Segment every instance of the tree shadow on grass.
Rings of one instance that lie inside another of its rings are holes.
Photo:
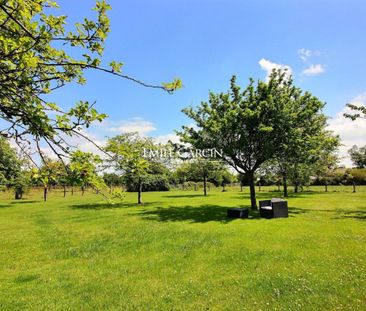
[[[42,202],[39,200],[18,200],[20,201],[16,200],[18,201],[13,201],[9,204],[15,205],[22,204],[29,204]]]
[[[173,195],[164,195],[164,197],[171,198],[191,198],[200,197],[204,197],[204,194],[202,193],[198,193],[196,194],[189,194]]]
[[[109,209],[124,208],[136,208],[145,207],[158,204],[162,202],[153,202],[143,203],[139,205],[136,203],[125,202],[115,203],[114,204],[105,202],[107,203],[98,203],[80,204],[70,205],[70,208],[74,209],[95,210]]]
[[[290,192],[288,193],[288,197],[282,199],[293,198],[306,198],[310,196],[319,195],[323,195],[332,194],[332,192],[322,192],[314,191],[308,190],[310,191],[297,192],[299,193]]]
[[[366,221],[366,207],[362,208],[364,209],[354,210],[343,210],[333,219],[353,219],[362,220]]]
[[[289,207],[288,206],[288,211],[289,217],[296,217],[296,215],[299,215],[311,212],[313,210],[309,209],[302,208],[296,207],[291,207],[293,206]]]
[[[163,207],[159,207],[153,210],[144,210],[139,213],[144,219],[158,221],[163,222],[167,222],[188,221],[192,223],[204,223],[208,222],[213,221],[224,223],[228,223],[238,218],[231,218],[227,217],[227,209],[232,207],[228,207],[213,205],[201,205],[199,206],[172,206],[164,208]],[[250,210],[249,219],[242,219],[247,221],[251,219],[259,219],[259,212]]]
[[[19,276],[15,278],[15,282],[18,283],[22,283],[29,282],[39,279],[39,276],[37,275],[19,275]]]
[[[5,208],[14,207],[16,205],[20,205],[36,203],[42,202],[38,200],[17,200],[6,204],[1,204],[0,202],[0,208]]]
[[[289,207],[289,213],[290,217],[292,215],[308,213],[318,213],[316,212],[324,213],[330,213],[334,215],[335,216],[330,219],[351,219],[366,220],[366,206],[362,209],[355,210],[341,209],[311,209],[307,208]]]
[[[305,198],[311,196],[311,195],[326,194],[328,194],[324,192],[324,193],[320,192],[310,191],[296,193],[292,193],[290,192],[287,197],[283,197],[283,192],[273,191],[264,191],[258,192],[258,190],[256,193],[256,197],[258,201],[262,200],[266,200],[274,198],[280,198],[285,200],[295,198]],[[240,192],[230,196],[232,197],[230,198],[248,200],[250,199],[250,193],[248,192]]]

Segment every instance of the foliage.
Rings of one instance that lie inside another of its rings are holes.
[[[352,113],[344,113],[344,115],[345,117],[350,119],[353,121],[360,118],[366,118],[366,106],[358,105],[356,105],[348,103],[346,106],[351,109]]]
[[[171,174],[169,170],[164,163],[160,162],[159,163],[159,159],[149,159],[149,165],[148,174],[144,178],[142,186],[142,191],[166,191],[170,190]],[[137,183],[126,183],[131,186]],[[134,191],[136,191],[136,187],[135,189]]]
[[[294,86],[292,79],[287,77],[286,72],[274,69],[267,84],[259,80],[257,84],[251,79],[248,86],[243,90],[237,85],[235,75],[231,80],[231,86],[229,92],[216,94],[210,93],[208,102],[202,102],[200,106],[195,109],[190,107],[183,110],[187,116],[195,121],[197,128],[189,127],[183,127],[182,140],[191,144],[196,148],[215,148],[222,151],[224,160],[241,174],[245,174],[249,182],[251,191],[251,207],[256,208],[256,203],[254,183],[255,173],[265,162],[278,158],[280,154],[285,155],[291,150],[295,150],[294,145],[299,144],[300,148],[296,150],[297,155],[304,146],[310,145],[314,146],[319,140],[312,136],[320,128],[325,125],[325,117],[321,114],[321,110],[324,105],[316,97]],[[295,159],[295,152],[291,152],[291,157]],[[298,124],[299,119],[303,122]]]
[[[184,184],[186,181],[203,182],[203,189],[204,195],[207,195],[207,183],[212,183],[216,186],[224,186],[232,181],[234,177],[232,175],[228,170],[224,163],[219,159],[214,159],[202,157],[196,157],[184,162],[175,170],[174,175],[179,183]]]
[[[0,171],[0,191],[7,189],[6,188],[6,186],[5,186],[7,182],[7,180],[4,175],[3,172]]]
[[[115,186],[120,185],[122,184],[121,179],[116,173],[104,173],[103,176],[103,178],[105,182],[108,186]]]
[[[314,180],[312,184],[317,185],[323,185],[326,183],[329,185],[351,185],[354,183],[358,185],[366,185],[366,168],[360,169],[356,168],[350,169],[341,169],[337,168],[339,169],[330,170],[327,174],[319,176]]]
[[[143,191],[169,191],[170,189],[169,179],[167,175],[161,174],[148,174],[144,176],[141,189]],[[131,192],[137,192],[139,191],[138,186],[139,188],[138,177],[127,174],[123,178],[126,185],[126,191]]]
[[[284,196],[287,196],[287,185],[288,181],[294,185],[296,192],[298,187],[307,184],[312,176],[321,170],[326,170],[329,166],[334,166],[337,160],[336,151],[340,144],[340,139],[327,129],[327,118],[322,112],[324,105],[319,99],[307,92],[303,92],[300,88],[289,86],[284,96],[291,100],[284,106],[285,110],[282,128],[283,130],[281,143],[276,147],[275,156],[275,164],[278,168],[278,173],[283,178]]]
[[[350,170],[349,171],[349,172],[353,177],[354,182],[359,185],[366,185],[366,168],[358,169],[359,168],[354,168]]]
[[[107,187],[104,181],[102,176],[97,173],[97,167],[103,162],[101,158],[97,155],[91,153],[83,152],[78,150],[72,153],[70,162],[68,167],[69,173],[69,177],[73,185],[79,185],[83,187],[87,185],[91,187],[104,196],[109,199],[107,193]],[[120,194],[116,192],[115,195],[119,196]]]
[[[110,30],[110,22],[107,16],[107,11],[111,9],[110,5],[104,0],[97,1],[93,10],[96,15],[95,19],[84,18],[83,22],[75,23],[74,27],[67,27],[68,18],[64,15],[57,15],[58,4],[54,1],[44,0],[37,1],[27,0],[0,0],[0,118],[6,122],[7,128],[0,131],[0,136],[12,137],[26,153],[27,145],[22,142],[33,140],[39,153],[41,152],[40,141],[42,140],[55,152],[61,157],[69,152],[69,145],[66,140],[68,136],[76,135],[88,139],[81,131],[82,127],[87,127],[93,122],[102,120],[107,116],[97,112],[91,103],[81,101],[69,110],[65,110],[54,102],[48,101],[46,95],[73,82],[83,85],[86,81],[84,74],[87,69],[97,70],[131,80],[144,86],[162,89],[171,92],[181,87],[181,81],[177,79],[170,83],[166,83],[161,86],[147,84],[122,73],[122,62],[111,61],[108,67],[102,66],[102,58],[106,37]]]
[[[107,143],[106,150],[111,155],[111,159],[109,159],[109,163],[118,171],[122,173],[125,181],[132,183],[132,184],[129,188],[137,189],[138,193],[138,203],[141,204],[141,196],[143,180],[148,176],[150,164],[148,160],[144,158],[143,152],[144,148],[153,148],[153,144],[152,139],[141,137],[136,133],[125,133],[109,139]]]
[[[358,146],[354,145],[348,152],[354,165],[358,168],[366,168],[366,145],[362,147],[359,148]]]
[[[125,133],[109,139],[107,144],[106,151],[110,153],[112,157],[109,161],[117,170],[121,171],[125,174],[138,177],[142,177],[148,173],[149,166],[149,162],[143,156],[143,149],[153,145],[151,139],[146,138],[142,138],[136,133]]]
[[[27,190],[28,186],[30,182],[30,178],[27,173],[24,169],[25,164],[27,164],[27,161],[19,156],[14,148],[11,147],[8,141],[4,138],[0,136],[0,190],[7,189],[11,187],[14,189],[15,199],[21,199],[23,195]]]
[[[33,168],[32,171],[32,179],[37,183],[39,183],[45,187],[49,187],[52,185],[58,184],[58,182],[61,177],[62,176],[66,174],[66,169],[62,162],[53,160],[47,157],[43,157],[42,161],[42,165],[38,168]]]
[[[109,199],[106,188],[107,188],[102,177],[98,175],[97,168],[102,162],[100,157],[91,153],[88,153],[78,150],[71,153],[71,157],[69,162],[66,166],[61,160],[52,160],[48,158],[43,158],[43,165],[39,168],[34,168],[32,171],[32,179],[37,183],[42,185],[45,190],[44,197],[45,201],[47,197],[47,189],[51,188],[52,185],[73,186],[80,186],[84,189],[86,186],[90,186],[105,197]]]
[[[21,175],[21,167],[22,163],[17,154],[15,149],[11,147],[8,141],[4,138],[0,136],[0,185],[6,187],[10,187],[14,181]]]
[[[176,177],[181,183],[187,181],[193,181],[198,182],[203,181],[204,175],[205,173],[207,181],[213,182],[217,187],[220,183],[219,176],[219,171],[223,169],[223,164],[218,161],[204,158],[195,158],[188,161],[182,162],[177,168],[174,173]]]
[[[231,173],[227,168],[221,168],[216,174],[216,180],[218,184],[224,188],[225,188],[225,186],[236,181],[236,176]]]
[[[15,199],[22,199],[24,194],[28,192],[29,191],[29,187],[31,180],[29,172],[27,172],[23,171],[14,181],[12,187],[13,185],[15,195]]]

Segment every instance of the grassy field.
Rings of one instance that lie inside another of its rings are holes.
[[[26,199],[19,202],[11,200],[8,194],[0,194],[0,310],[366,310],[366,187],[359,187],[357,193],[351,193],[351,187],[330,187],[328,194],[320,187],[289,198],[289,218],[265,220],[253,212],[248,220],[231,220],[226,218],[226,208],[248,205],[250,195],[235,188],[223,193],[218,190],[212,191],[204,198],[200,192],[177,191],[143,194],[144,206],[135,206],[136,194],[128,194],[124,202],[110,207],[99,196],[92,194],[70,196],[64,199],[61,193],[51,192],[48,203],[41,202],[41,193],[28,194]],[[258,194],[259,199],[280,196],[268,188]]]

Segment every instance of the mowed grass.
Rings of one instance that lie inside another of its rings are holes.
[[[129,193],[123,203],[108,206],[100,196],[89,193],[82,197],[79,192],[64,199],[61,192],[50,192],[49,202],[41,202],[41,193],[31,193],[22,201],[14,201],[6,194],[0,194],[0,310],[366,310],[366,187],[358,187],[358,193],[352,193],[351,187],[329,187],[328,194],[321,187],[289,197],[289,218],[266,220],[251,212],[251,219],[227,219],[226,207],[246,206],[249,202],[249,193],[235,188],[222,193],[219,188],[210,192],[208,198],[196,191],[174,191],[143,194],[144,206],[135,205],[136,195]],[[272,192],[273,188],[264,188],[258,195],[258,199],[278,197],[280,193]]]

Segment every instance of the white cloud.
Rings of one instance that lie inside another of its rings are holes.
[[[313,64],[309,66],[309,67],[302,71],[302,73],[303,75],[312,76],[321,74],[325,72],[325,66],[321,64],[319,64],[313,65]]]
[[[18,146],[13,138],[9,139],[8,141],[10,145],[10,146],[18,151],[20,150],[19,146]]]
[[[287,75],[290,76],[292,75],[292,69],[290,66],[282,64],[278,64],[270,61],[264,58],[261,58],[259,62],[260,67],[267,72],[266,81],[268,81],[270,75],[273,69],[279,69],[287,71]]]
[[[366,101],[366,93],[363,93],[363,94],[356,96],[350,103],[355,105],[358,106],[365,105]]]
[[[174,143],[179,143],[181,138],[174,133],[170,133],[170,134],[161,135],[154,137],[154,141],[157,143],[166,144],[169,140]]]
[[[89,129],[83,129],[80,133],[87,138],[75,135],[71,137],[63,135],[62,136],[67,142],[71,149],[69,150],[80,150],[84,152],[89,152],[105,158],[106,154],[99,149],[106,146],[108,136],[112,136],[129,132],[138,132],[140,136],[148,136],[149,133],[156,130],[155,126],[152,122],[139,118],[134,118],[129,120],[115,121],[107,120],[100,123],[94,123]],[[54,151],[42,140],[40,148],[43,154],[49,158],[57,160],[58,158]],[[166,143],[169,139],[174,142],[178,142],[178,138],[174,133],[155,137],[158,142]],[[30,152],[35,154],[36,148],[34,144],[32,144],[26,148],[28,148]],[[34,159],[36,163],[40,164],[40,157],[34,154]],[[14,141],[10,141],[12,146],[19,150],[19,148]],[[61,151],[56,147],[56,151]]]
[[[76,138],[73,140],[77,140],[77,145],[76,143],[77,149],[78,149],[84,152],[89,152],[95,154],[96,154],[102,157],[105,156],[105,153],[99,149],[105,147],[106,143],[106,140],[90,137],[88,138],[92,141],[89,141],[83,138]]]
[[[322,54],[317,50],[312,50],[304,48],[302,48],[298,50],[298,54],[302,61],[306,63],[308,60],[310,58],[314,56],[319,56]]]
[[[55,154],[51,148],[47,147],[41,147],[40,149],[43,155],[48,158],[52,160],[58,160],[58,158],[56,154]]]
[[[156,128],[152,122],[145,120],[142,118],[132,118],[134,119],[119,121],[121,122],[110,122],[110,127],[108,127],[104,130],[111,132],[120,133],[137,132],[138,133],[142,136],[147,136],[147,134],[151,132],[156,130]]]
[[[80,150],[84,152],[88,152],[104,157],[105,153],[99,149],[105,147],[106,143],[106,138],[100,138],[99,136],[90,133],[83,129],[80,133],[86,137],[86,138],[79,136],[65,137],[65,139],[70,146],[72,151],[76,150]],[[44,145],[40,149],[44,155],[54,160],[59,159],[52,149],[44,143],[41,143]],[[56,150],[60,151],[57,147]]]
[[[352,164],[348,154],[348,150],[354,145],[362,146],[366,145],[366,120],[361,118],[353,121],[344,117],[343,114],[346,112],[350,112],[350,108],[344,107],[334,118],[329,121],[328,129],[333,131],[341,137],[341,143],[344,145],[340,147],[339,152],[340,157],[342,158],[341,163],[351,168]],[[365,105],[366,101],[366,93],[357,97],[351,101],[352,104],[359,105]]]
[[[302,60],[302,61],[306,62],[308,58],[312,56],[313,54],[314,53],[310,50],[303,48],[302,48],[298,50],[298,54]]]

